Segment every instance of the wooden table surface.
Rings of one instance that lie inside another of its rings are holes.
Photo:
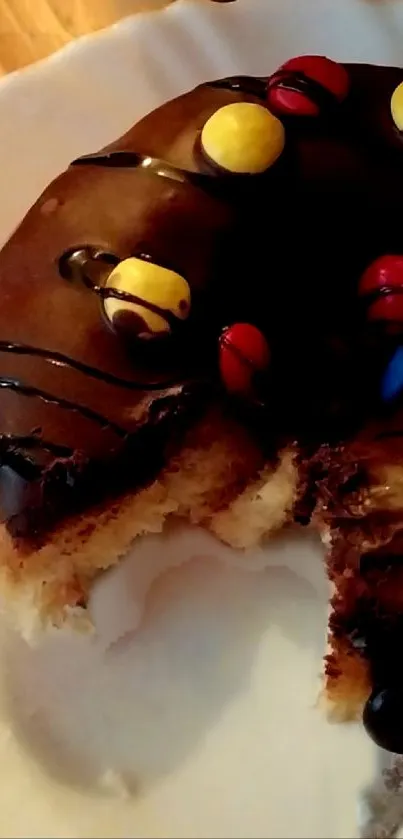
[[[147,9],[156,9],[174,0],[0,0],[0,75],[4,74],[44,57],[78,36],[106,26],[128,15]]]

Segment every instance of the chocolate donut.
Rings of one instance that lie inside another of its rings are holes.
[[[101,489],[106,468],[108,492],[116,470],[118,483],[124,479],[123,459],[132,481],[142,480],[161,463],[161,447],[181,416],[205,404],[206,392],[216,380],[215,344],[219,330],[233,321],[246,319],[263,329],[273,349],[273,387],[288,392],[279,404],[277,426],[296,409],[308,389],[307,417],[299,416],[293,434],[327,410],[316,385],[317,377],[333,378],[318,366],[339,364],[331,342],[347,343],[356,321],[355,288],[357,272],[379,253],[397,246],[400,236],[401,174],[395,152],[395,132],[390,120],[384,126],[385,108],[402,76],[399,70],[353,66],[347,68],[352,91],[330,120],[286,124],[286,152],[266,174],[242,177],[227,175],[204,160],[198,143],[203,126],[222,107],[239,102],[262,104],[263,80],[242,77],[208,83],[154,111],[109,148],[76,161],[47,188],[0,255],[1,445],[0,496],[2,516],[14,533],[28,536],[50,526],[59,516],[58,506],[77,508],[81,482],[85,485],[84,504],[91,498],[91,482]],[[119,261],[145,252],[153,262],[179,273],[190,285],[192,301],[191,317],[169,347],[135,346],[107,326],[99,298],[79,282],[66,280],[60,267],[66,254],[84,247],[97,248]],[[86,472],[97,474],[88,482]],[[149,450],[142,438],[150,439]]]
[[[26,593],[43,619],[59,624],[84,608],[93,576],[119,559],[139,533],[158,530],[172,512],[205,524],[227,542],[245,548],[293,518],[331,534],[329,570],[339,592],[348,590],[344,570],[350,566],[350,585],[361,583],[360,556],[366,552],[363,529],[354,542],[355,520],[378,514],[376,495],[369,494],[384,465],[394,462],[403,470],[403,416],[399,398],[385,400],[385,371],[401,345],[401,319],[376,318],[373,294],[387,294],[370,265],[398,265],[402,255],[403,151],[399,112],[403,69],[339,64],[305,57],[268,76],[212,80],[155,110],[109,147],[77,160],[46,189],[0,254],[0,451],[1,579]],[[361,650],[354,641],[354,590],[336,602],[332,619],[333,651],[327,663],[328,694],[351,712],[350,697],[359,666],[363,701],[371,688],[370,643],[360,620]],[[376,519],[374,543],[382,541],[378,526],[392,536],[403,519],[403,501],[398,494],[394,508]],[[395,308],[400,280],[393,275],[386,289]]]

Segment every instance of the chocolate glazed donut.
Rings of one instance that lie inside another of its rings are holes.
[[[385,118],[384,104],[403,75],[401,70],[350,65],[351,93],[331,119],[285,121],[286,148],[271,170],[255,176],[226,174],[204,158],[200,145],[201,129],[219,108],[236,102],[265,103],[265,78],[240,76],[208,83],[154,111],[108,148],[74,162],[43,194],[0,254],[0,514],[14,534],[31,537],[49,528],[62,515],[112,491],[144,481],[162,464],[165,442],[209,400],[216,373],[216,342],[222,327],[241,320],[257,325],[269,340],[272,350],[269,439],[276,430],[299,439],[318,434],[326,416],[325,433],[340,427],[339,417],[359,405],[374,378],[370,362],[356,375],[364,353],[356,341],[358,313],[355,298],[357,277],[370,260],[383,252],[393,252],[401,238],[403,170],[389,154],[399,140]],[[190,285],[191,315],[167,342],[126,342],[106,319],[102,299],[116,292],[104,289],[108,269],[134,255],[177,273]],[[104,256],[93,266],[101,272],[81,283],[66,265],[66,255],[89,252]]]

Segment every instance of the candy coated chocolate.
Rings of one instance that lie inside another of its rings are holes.
[[[129,302],[111,297],[104,301],[105,313],[115,328],[123,327],[127,336],[149,339],[170,334],[172,329],[172,320],[170,316],[179,321],[186,319],[190,312],[190,288],[185,279],[175,272],[140,258],[131,257],[119,263],[109,276],[106,283],[108,288],[126,292],[139,299],[139,303]]]
[[[324,110],[342,101],[347,96],[350,84],[348,73],[344,66],[324,56],[317,56],[307,55],[293,58],[280,67],[278,71],[269,79],[267,96],[269,107],[276,113],[303,116],[317,116]]]
[[[391,100],[391,114],[396,127],[399,131],[403,131],[403,83],[400,83],[395,89],[392,95]]]
[[[224,330],[220,338],[220,357],[219,361],[221,378],[225,387],[228,392],[246,397],[252,395],[254,390],[254,381],[256,374],[264,372],[269,367],[270,355],[269,346],[262,332],[255,325],[244,323],[236,323]]]
[[[229,172],[239,174],[258,174],[267,170],[278,158],[283,150],[285,142],[284,128],[281,122],[264,107],[258,104],[248,102],[232,103],[217,110],[204,125],[201,136],[202,148],[209,161]]]
[[[403,255],[388,254],[380,257],[370,264],[362,276],[359,285],[359,293],[367,302],[367,316],[370,321],[382,321],[398,323],[403,323]]]
[[[395,687],[386,687],[382,689],[376,689],[369,698],[364,709],[363,720],[365,728],[370,737],[378,746],[387,751],[403,755],[403,689],[400,685]]]
[[[381,398],[386,402],[394,401],[403,391],[403,346],[401,346],[396,349],[389,362],[385,370],[381,383]]]

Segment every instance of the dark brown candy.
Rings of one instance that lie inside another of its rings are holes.
[[[395,687],[387,687],[380,689],[376,688],[369,698],[364,709],[363,720],[366,731],[374,742],[384,750],[403,755],[403,685]]]

